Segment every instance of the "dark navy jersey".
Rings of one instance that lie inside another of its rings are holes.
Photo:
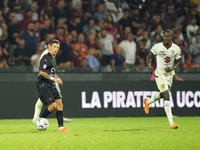
[[[55,76],[56,72],[56,62],[55,57],[54,59],[50,53],[48,53],[42,57],[40,61],[39,70],[40,71],[46,72],[47,74],[53,77]],[[38,78],[38,82],[54,83],[55,82],[51,80],[43,77],[44,76],[39,75]]]

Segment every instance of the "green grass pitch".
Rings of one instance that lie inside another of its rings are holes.
[[[67,123],[63,124],[72,132],[65,133],[61,133],[57,132],[57,123],[56,119],[48,119],[50,125],[46,131],[41,132],[37,131],[36,127],[31,121],[31,119],[11,120],[0,120],[0,150],[32,150],[30,149],[45,150],[47,149],[52,150],[67,150],[71,149],[76,150],[135,150],[139,149],[152,150],[170,150],[174,149],[179,150],[200,150],[200,117],[178,117],[173,120],[178,122],[179,128],[175,130],[170,129],[167,118],[165,117],[136,117],[134,118],[92,118],[72,119],[72,123]]]

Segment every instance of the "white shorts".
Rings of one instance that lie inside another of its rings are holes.
[[[155,72],[155,78],[157,86],[161,93],[162,92],[163,92],[171,89],[173,80],[173,77],[175,73],[176,72],[172,71],[168,73],[166,73],[166,72],[159,69],[156,69]]]

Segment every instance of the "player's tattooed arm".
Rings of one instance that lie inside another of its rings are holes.
[[[39,74],[43,77],[47,79],[50,79],[51,76],[45,72],[41,71],[39,71]]]
[[[179,65],[180,63],[180,59],[176,60],[175,61],[175,62],[172,68],[167,67],[166,69],[165,67],[165,69],[167,73],[172,71],[176,69]]]
[[[152,66],[152,61],[153,55],[150,51],[146,59],[148,69],[150,73],[153,73],[154,70]]]

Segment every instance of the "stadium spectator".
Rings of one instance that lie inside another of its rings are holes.
[[[189,48],[189,52],[191,55],[193,59],[192,60],[193,63],[199,65],[200,67],[200,34],[198,34],[195,36],[196,42],[192,44],[191,44]]]
[[[181,37],[180,34],[181,36],[181,31],[180,30],[176,30],[174,34],[174,38],[173,39],[174,43],[178,45],[180,47],[181,51],[181,56],[180,65],[182,66],[185,61],[186,54],[188,53],[188,49],[186,47],[187,45],[185,41],[180,38]]]
[[[150,50],[151,44],[151,42],[149,38],[149,33],[146,29],[143,33],[144,34],[138,37],[137,38],[136,40],[138,44],[139,45],[143,48]],[[145,45],[141,44],[143,38],[145,38],[147,41],[145,47],[142,47]]]
[[[65,31],[66,33],[68,29],[67,28],[66,22],[65,18],[59,18],[58,21],[57,26],[56,24],[55,29],[58,28],[63,28]]]
[[[122,31],[124,31],[126,27],[130,27],[129,12],[128,8],[127,10],[126,8],[123,12],[123,19],[122,17],[119,21],[119,31],[121,36],[125,35],[124,34],[124,32]]]
[[[38,39],[39,42],[41,39],[40,34],[40,30],[41,30],[39,21],[35,21],[37,22],[34,22],[34,32]]]
[[[35,54],[35,53],[37,50],[37,45],[38,39],[34,32],[34,23],[30,22],[27,24],[27,30],[19,36],[20,39],[24,39],[25,41],[26,47],[28,47],[31,55]]]
[[[102,29],[101,32],[101,36],[99,40],[99,41],[101,45],[102,53],[102,66],[105,66],[110,65],[110,59],[112,54],[114,53],[113,50],[115,42],[113,36],[111,34],[107,33],[106,29]]]
[[[200,68],[200,66],[196,64],[192,63],[192,55],[190,54],[188,54],[186,58],[186,60],[184,64],[183,63],[184,71],[185,72],[193,72],[198,68]]]
[[[45,20],[43,26],[43,27],[40,31],[40,35],[42,40],[45,38],[46,34],[52,34],[53,32],[53,31],[50,27],[50,22],[51,24],[50,20]]]
[[[56,38],[54,39],[56,39],[61,43],[59,44],[65,43],[66,39],[65,38],[65,29],[61,27],[59,28],[57,28],[56,31]]]
[[[137,58],[143,58],[141,59],[145,60],[149,52],[148,49],[145,48],[147,44],[147,39],[145,38],[144,37],[141,41],[140,45],[138,45],[137,54]]]
[[[85,39],[83,34],[79,34],[78,38],[78,42],[73,44],[72,47],[72,52],[76,51],[75,50],[76,45],[79,45],[80,47],[80,51],[79,52],[80,54],[82,59],[84,59],[88,53],[88,48],[86,44],[84,44]]]
[[[117,47],[116,49],[116,53],[111,56],[111,61],[112,71],[115,72],[122,72],[123,69],[124,71],[126,67],[125,58],[122,54],[123,53],[123,49],[121,47]]]
[[[122,5],[122,9],[125,10],[125,9],[129,9],[129,6],[127,2],[125,1],[127,0],[121,0]]]
[[[69,67],[70,63],[70,60],[71,50],[72,52],[71,47],[72,37],[69,33],[66,37],[66,39],[65,43],[62,43],[60,49],[62,53],[62,58],[60,58],[64,61],[59,65],[59,67],[64,68]]]
[[[90,19],[89,24],[84,26],[83,28],[83,32],[86,38],[88,37],[89,32],[97,32],[97,34],[100,30],[99,26],[95,24],[95,20],[94,19]]]
[[[108,15],[106,21],[106,25],[105,26],[108,33],[113,35],[114,39],[116,39],[117,31],[117,27],[115,22],[114,24],[113,17],[110,15]]]
[[[155,30],[150,33],[150,39],[151,43],[154,43],[155,39],[156,35],[155,37],[156,34],[160,34],[161,37],[163,37],[163,33],[162,26],[160,25],[158,25]]]
[[[75,43],[77,43],[77,32],[74,30],[71,31],[72,39],[72,44]]]
[[[170,25],[169,22],[169,17],[166,10],[167,10],[166,7],[166,5],[167,7],[166,2],[161,2],[163,3],[159,3],[158,8],[158,9],[155,14],[160,16],[161,18],[160,25],[162,25],[162,28],[166,28]]]
[[[80,48],[81,48],[79,44],[77,44],[74,46],[74,50],[71,54],[70,58],[71,66],[72,68],[77,67],[81,67],[81,61],[82,59],[79,50],[80,52]]]
[[[105,9],[105,14],[108,15],[110,14],[113,18],[113,20],[116,24],[117,20],[117,9],[113,1],[114,0],[109,0],[105,1],[105,5],[104,3]]]
[[[25,18],[20,22],[20,26],[24,29],[22,30],[26,30],[27,25],[29,22],[33,22],[32,17],[33,13],[32,10],[28,9],[30,10],[27,10],[25,14]]]
[[[19,21],[20,21],[24,20],[25,14],[25,12],[21,10],[21,5],[19,3],[15,3],[14,6],[14,10],[13,11],[15,12],[15,16],[18,20]]]
[[[166,11],[169,18],[169,23],[171,24],[175,24],[177,20],[176,6],[176,2],[172,0],[168,0],[166,4]]]
[[[156,44],[160,42],[162,42],[162,36],[158,33],[157,33],[153,36],[155,36],[154,39],[155,40],[151,43],[151,47],[149,48],[151,48]]]
[[[123,16],[123,14],[122,3],[119,1],[118,0],[116,5],[117,7],[117,23]]]
[[[186,0],[177,0],[176,3],[176,9],[177,17],[177,21],[184,24],[186,23],[187,18],[189,18],[189,10],[188,12],[189,8],[190,2]]]
[[[88,60],[85,58],[81,60],[81,67],[79,68],[78,69],[79,72],[90,72],[90,68],[88,66]]]
[[[40,47],[41,46],[45,49],[49,48],[47,47],[49,46],[47,46],[50,40],[56,37],[55,36],[54,34],[46,34],[44,40],[43,39],[40,43]]]
[[[136,54],[137,50],[136,43],[134,41],[134,37],[132,33],[128,33],[127,40],[122,41],[118,46],[122,47],[123,49],[123,56],[125,57],[126,67],[128,68],[132,68],[130,69],[134,68],[134,66],[136,59]]]
[[[89,39],[85,41],[85,45],[86,44],[88,48],[93,48],[94,49],[94,53],[95,57],[99,60],[102,56],[102,53],[98,45],[95,41],[96,37],[96,32],[92,31],[94,32],[90,32],[89,37]]]
[[[39,68],[40,61],[40,57],[44,50],[45,49],[41,46],[38,46],[38,51],[37,49],[36,54],[32,55],[31,58],[31,64],[33,67],[33,72],[38,72]]]
[[[146,65],[145,66],[145,62],[144,58],[139,58],[138,61],[139,63],[136,67],[136,71],[139,72],[148,72],[148,69]]]
[[[193,43],[195,43],[195,34],[196,34],[199,27],[196,23],[197,23],[196,18],[195,17],[191,17],[190,20],[190,24],[187,25],[186,30],[188,41],[188,42]]]
[[[55,1],[49,0],[45,0],[45,4],[42,6],[45,14],[50,17],[51,15],[52,17],[52,13],[53,11],[56,7],[55,8],[56,4]]]
[[[84,15],[82,8],[82,2],[79,0],[77,1],[73,1],[74,5],[73,3],[73,8],[70,13],[70,20],[74,20],[76,16],[77,18],[77,16],[81,19],[83,19],[83,15]]]
[[[84,14],[83,19],[81,19],[81,24],[80,22],[81,25],[79,26],[83,27],[89,24],[89,22],[92,17],[92,15],[90,11],[85,11]]]
[[[2,22],[0,22],[0,43],[2,43],[2,41],[6,40],[8,37],[8,32],[7,31],[8,27],[6,23]]]
[[[29,0],[23,0],[22,4],[21,5],[21,9],[24,10],[25,10],[31,7],[31,3],[30,5]]]
[[[141,27],[145,28],[146,26],[144,23],[143,19],[139,16],[140,14],[139,15],[139,11],[140,10],[137,9],[133,10],[133,12],[131,18],[131,30],[134,35],[136,35],[139,28]]]
[[[0,47],[1,51],[0,57],[1,59],[6,61],[6,64],[11,64],[9,57],[10,57],[10,53],[8,51],[9,46],[9,42],[8,41],[4,41],[2,45],[1,43],[2,46]]]
[[[67,8],[64,8],[65,4],[64,0],[59,0],[57,4],[57,8],[54,9],[52,13],[52,15],[53,15],[51,19],[52,21],[52,27],[56,26],[59,18],[64,18],[66,22],[68,19],[68,13],[65,13],[68,11]]]
[[[68,29],[69,32],[72,32],[74,30],[78,33],[76,34],[80,34],[82,32],[82,28],[80,23],[81,23],[80,17],[79,16],[75,16],[73,22],[69,24]]]
[[[14,51],[12,60],[14,61],[14,65],[16,66],[20,66],[24,67],[26,66],[30,66],[30,62],[31,54],[27,47],[26,48],[25,40],[21,39],[18,41],[18,46]]]
[[[88,51],[88,56],[87,54],[86,58],[88,62],[89,67],[90,67],[93,72],[97,72],[99,69],[99,63],[95,56],[94,57],[95,52],[94,54],[95,50],[93,48],[89,48]]]
[[[82,7],[83,11],[85,11],[91,9],[92,5],[92,0],[81,0],[82,2]]]
[[[184,37],[182,32],[183,28],[183,27],[182,23],[178,22],[177,22],[175,26],[175,31],[179,30],[180,32],[179,38],[182,40],[184,40]]]
[[[30,18],[34,21],[38,21],[39,19],[38,9],[38,5],[37,1],[32,1],[31,6],[29,9],[33,12],[32,18]]]
[[[98,11],[94,14],[94,18],[99,21],[100,20],[106,20],[107,17],[105,13],[104,12],[104,5],[103,4],[99,4],[97,10]]]
[[[12,51],[15,49],[11,48],[13,46],[11,45],[17,46],[16,39],[22,31],[22,30],[21,26],[18,25],[18,21],[16,17],[13,17],[10,22],[8,26],[8,40],[10,44],[10,48],[13,49],[10,51],[14,52]]]
[[[133,9],[138,9],[140,5],[140,2],[142,1],[138,0],[126,0],[130,8],[130,9],[135,10]]]
[[[127,27],[125,27],[123,34],[124,35],[121,35],[118,39],[117,37],[117,42],[118,44],[122,42],[120,41],[126,40],[129,33],[131,33],[131,29],[128,25]]]
[[[0,10],[2,10],[3,15],[5,15],[10,11],[11,7],[9,6],[11,6],[11,2],[8,1],[10,0],[1,0],[0,3]]]

